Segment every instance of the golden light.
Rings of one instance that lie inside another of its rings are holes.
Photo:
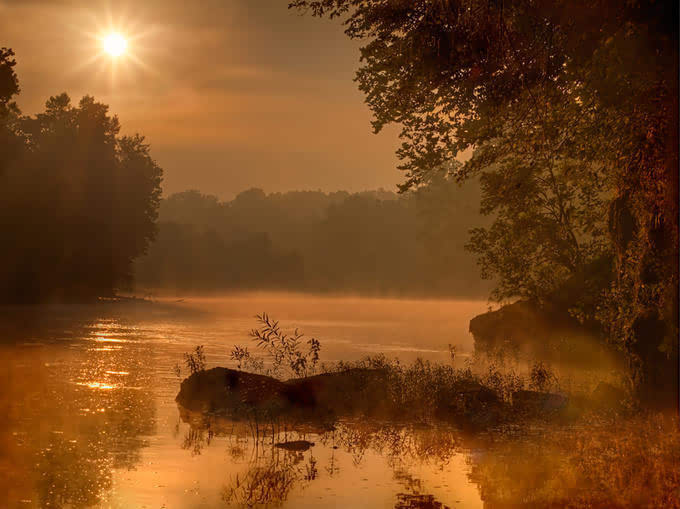
[[[102,42],[104,50],[108,54],[113,57],[118,57],[122,55],[126,51],[128,44],[126,39],[120,33],[114,32],[109,34],[104,37]]]
[[[96,79],[105,74],[109,74],[111,86],[118,87],[135,80],[141,76],[138,71],[158,73],[146,60],[151,56],[154,51],[158,29],[155,25],[144,27],[142,23],[122,16],[115,16],[111,13],[105,13],[90,11],[85,11],[81,20],[70,27],[85,37],[83,41],[82,52],[86,57],[83,61],[75,66],[74,73],[90,67],[97,67],[88,70],[88,74]],[[83,30],[81,26],[89,26],[90,30]]]

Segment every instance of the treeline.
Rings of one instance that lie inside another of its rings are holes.
[[[373,191],[360,193],[307,191],[265,194],[261,189],[249,189],[230,201],[220,202],[216,197],[190,191],[174,194],[161,202],[158,239],[136,266],[136,280],[139,288],[166,289],[194,292],[234,289],[285,289],[289,290],[357,292],[372,294],[400,293],[418,295],[487,296],[489,285],[480,279],[474,257],[464,250],[469,228],[480,224],[478,188],[471,184],[462,189],[454,182],[441,181],[424,189],[404,195],[383,191]]]
[[[162,171],[150,157],[148,147],[141,136],[121,136],[118,118],[110,115],[107,106],[86,96],[75,107],[65,93],[47,100],[45,111],[34,116],[23,115],[12,98],[20,92],[13,51],[0,47],[0,234],[2,238],[0,253],[0,303],[30,303],[54,300],[83,300],[110,295],[132,284],[132,260],[144,252],[155,235]]]

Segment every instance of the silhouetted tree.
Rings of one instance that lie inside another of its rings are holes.
[[[598,259],[602,244],[602,220],[587,219],[589,202],[596,199],[595,209],[608,211],[609,249],[615,254],[610,281],[600,277],[599,299],[590,299],[590,309],[575,302],[580,314],[598,318],[608,337],[628,352],[636,385],[651,394],[677,382],[678,238],[678,3],[649,0],[490,1],[482,0],[294,0],[290,6],[317,16],[343,17],[348,37],[367,40],[361,51],[362,63],[356,78],[375,116],[373,124],[377,132],[389,123],[401,124],[403,144],[398,153],[407,176],[402,190],[426,184],[431,173],[451,171],[458,178],[490,171],[483,184],[487,211],[500,212],[493,227],[473,240],[485,270],[499,277],[499,296],[533,287],[546,297]],[[519,201],[524,194],[530,202],[526,216],[512,213],[502,200]],[[449,163],[465,149],[475,149],[472,159],[458,170]],[[548,285],[535,285],[536,278],[559,266]],[[589,197],[575,197],[571,191],[584,190]],[[596,251],[583,253],[584,242]],[[506,256],[500,247],[517,251]]]
[[[19,93],[19,86],[18,79],[14,70],[16,63],[14,56],[14,52],[10,49],[2,47],[0,50],[0,176],[4,173],[9,162],[15,157],[21,145],[21,141],[15,132],[14,125],[19,114],[19,111],[16,105],[12,100],[15,95]]]
[[[34,302],[57,298],[80,299],[112,294],[116,289],[130,285],[132,260],[145,252],[155,233],[162,171],[150,157],[148,147],[141,136],[120,136],[118,118],[108,114],[108,107],[86,95],[75,108],[66,93],[48,99],[45,112],[32,117],[10,114],[14,120],[5,129],[22,143],[7,162],[0,178],[0,226],[5,243],[0,256],[0,299],[12,302]]]

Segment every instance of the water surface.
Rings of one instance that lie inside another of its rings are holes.
[[[252,429],[223,422],[196,426],[183,421],[174,400],[180,382],[173,369],[184,353],[199,344],[205,345],[208,366],[232,366],[227,354],[234,343],[248,344],[254,313],[266,311],[291,329],[296,327],[322,341],[322,361],[352,360],[380,352],[408,361],[420,357],[444,362],[448,356],[447,344],[455,344],[463,354],[473,348],[467,329],[469,318],[485,310],[485,303],[473,301],[411,300],[264,294],[251,294],[205,299],[166,300],[152,304],[103,304],[92,306],[55,306],[44,308],[3,308],[0,314],[2,329],[2,415],[6,416],[0,428],[0,494],[10,507],[213,507],[258,505],[292,507],[481,507],[479,487],[471,480],[470,465],[476,455],[454,429],[411,428],[387,423],[346,423],[325,434],[314,430],[289,430],[283,435],[255,435]],[[304,451],[289,451],[272,446],[277,441],[303,439],[315,444]]]

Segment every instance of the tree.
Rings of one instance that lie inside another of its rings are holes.
[[[494,216],[493,224],[486,228],[474,228],[468,248],[477,254],[485,277],[497,279],[498,284],[492,295],[498,300],[516,297],[539,301],[551,298],[564,290],[564,284],[577,278],[584,282],[597,276],[599,285],[592,288],[581,287],[582,294],[569,304],[575,309],[584,309],[583,303],[592,299],[611,278],[611,272],[602,261],[611,261],[611,246],[607,232],[607,204],[613,193],[613,187],[604,165],[595,160],[585,161],[578,157],[575,140],[584,136],[580,131],[588,120],[573,123],[572,119],[586,119],[590,114],[583,106],[566,98],[552,98],[558,105],[543,113],[541,119],[530,110],[521,112],[520,117],[508,116],[497,137],[480,143],[467,165],[466,171],[481,174],[482,198],[481,205],[482,213]],[[546,148],[536,147],[536,133],[545,125]],[[605,272],[599,275],[592,271],[596,268]],[[568,129],[561,128],[566,123],[570,124]]]
[[[14,132],[14,124],[19,113],[17,106],[12,100],[13,96],[19,93],[19,86],[18,79],[14,70],[16,63],[14,56],[14,52],[10,49],[1,46],[0,51],[0,175],[2,175],[10,161],[15,157],[17,152],[20,148],[21,142]]]
[[[3,110],[8,107],[13,96],[19,93],[19,86],[18,79],[14,70],[17,61],[14,58],[14,53],[11,49],[4,47],[0,47],[0,106]]]
[[[120,127],[117,117],[109,115],[107,106],[86,95],[75,108],[66,93],[48,99],[45,111],[33,117],[15,115],[6,132],[20,142],[0,177],[0,227],[5,243],[0,258],[0,299],[12,302],[33,302],[54,299],[80,299],[112,294],[118,289],[130,286],[132,261],[145,252],[156,231],[155,223],[160,199],[162,171],[149,155],[149,149],[142,136],[119,136]]]
[[[486,269],[500,277],[496,296],[533,294],[545,298],[610,249],[614,255],[610,281],[601,277],[602,286],[587,313],[600,319],[606,334],[629,354],[637,385],[651,392],[677,377],[677,258],[678,145],[677,141],[678,3],[647,0],[496,1],[468,0],[294,0],[290,6],[317,16],[343,17],[348,37],[367,40],[361,51],[362,64],[356,78],[374,114],[375,131],[390,123],[400,124],[403,143],[398,153],[407,178],[400,188],[405,191],[425,184],[432,173],[449,171],[453,159],[468,148],[475,154],[454,176],[464,178],[484,172],[484,209],[500,213],[490,230],[475,232],[472,243]],[[528,196],[528,211],[519,210],[520,196]],[[667,368],[667,378],[654,378],[661,365]],[[587,209],[594,199],[600,220]],[[608,215],[608,236],[600,234]],[[512,256],[500,251],[511,247]]]

